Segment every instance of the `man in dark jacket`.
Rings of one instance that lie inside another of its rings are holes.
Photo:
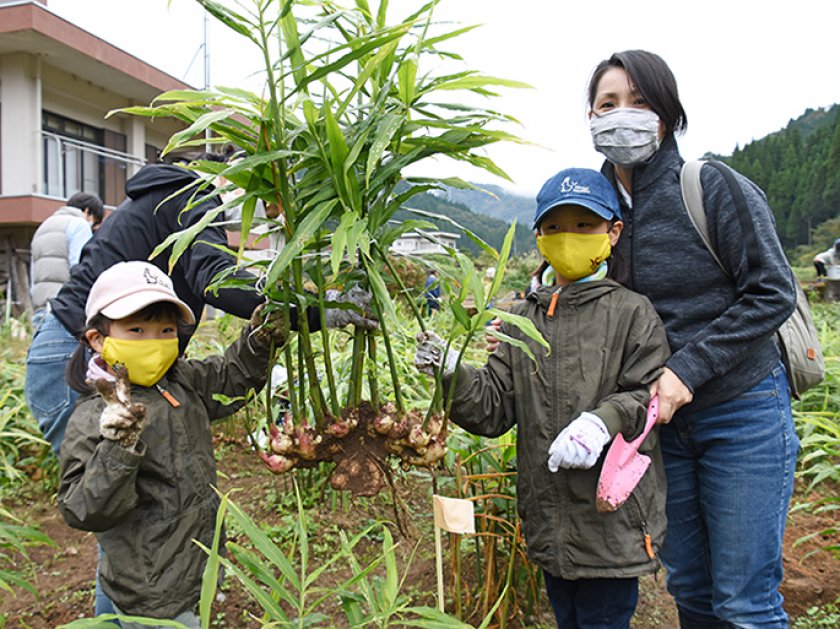
[[[65,383],[65,368],[85,327],[85,305],[90,288],[98,276],[116,263],[127,261],[149,261],[171,276],[176,294],[189,306],[198,322],[205,305],[210,305],[241,318],[249,319],[254,309],[265,298],[253,288],[256,277],[244,271],[237,271],[232,277],[246,281],[252,288],[229,288],[207,291],[215,276],[235,265],[235,258],[222,250],[228,244],[224,228],[210,224],[203,228],[170,271],[168,267],[171,246],[150,260],[151,253],[170,235],[198,224],[207,214],[221,203],[217,196],[211,196],[212,189],[196,190],[197,174],[181,166],[159,163],[145,166],[125,184],[127,197],[84,247],[79,264],[73,267],[69,279],[49,305],[49,310],[34,338],[28,353],[25,389],[26,400],[44,435],[58,455],[65,428],[77,395]],[[350,323],[367,325],[363,318],[352,310],[329,309],[326,317],[336,319],[339,326]],[[319,330],[322,324],[316,308],[306,311],[310,330]],[[180,337],[180,350],[184,352],[194,328],[189,335]],[[192,207],[185,209],[194,197]],[[291,326],[296,329],[294,317]]]
[[[119,261],[146,261],[157,246],[172,234],[196,224],[221,202],[215,197],[207,198],[187,211],[183,211],[194,194],[200,199],[209,195],[211,190],[197,191],[192,186],[199,176],[183,167],[160,163],[145,166],[126,183],[127,199],[118,207],[83,249],[79,264],[73,267],[69,279],[48,306],[49,311],[34,337],[27,356],[25,398],[44,435],[58,454],[66,425],[77,396],[65,383],[64,371],[85,324],[84,308],[91,285],[102,272]],[[222,289],[216,294],[207,291],[215,275],[235,264],[235,259],[218,247],[227,245],[226,233],[221,227],[207,226],[198,235],[194,244],[185,251],[170,273],[176,293],[191,308],[197,322],[206,303],[242,318],[249,318],[254,309],[264,298],[254,290]],[[149,261],[167,273],[171,247]],[[253,283],[256,278],[244,271],[236,275]],[[180,339],[182,352],[190,338]]]
[[[440,293],[441,293],[439,281],[436,271],[432,269],[429,274],[425,283],[426,315],[430,316],[440,309]]]
[[[85,305],[92,285],[102,272],[121,261],[149,261],[171,277],[176,294],[193,312],[195,320],[199,322],[204,305],[208,304],[241,318],[249,319],[255,309],[265,298],[254,289],[221,289],[216,292],[207,290],[217,274],[235,265],[236,259],[221,249],[228,245],[224,228],[212,225],[205,226],[170,271],[168,267],[171,246],[150,260],[151,253],[172,234],[195,225],[222,202],[215,196],[211,196],[212,189],[196,190],[197,174],[181,166],[158,163],[145,166],[126,183],[127,198],[109,217],[82,250],[80,262],[72,269],[69,280],[49,303],[48,312],[36,333],[28,352],[25,385],[25,399],[45,436],[58,456],[68,421],[79,395],[65,383],[65,369],[85,328]],[[364,326],[372,322],[351,310],[327,310],[327,326],[333,313],[338,325],[352,323]],[[307,311],[310,330],[320,330],[321,321],[316,308]],[[254,285],[256,277],[244,271],[237,271],[233,276]],[[183,353],[193,332],[193,327],[187,336],[180,337],[180,349]],[[97,613],[109,611],[108,607],[100,607],[97,582]],[[185,211],[193,198],[192,207]]]

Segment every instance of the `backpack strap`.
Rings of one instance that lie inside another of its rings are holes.
[[[705,162],[699,161],[685,161],[680,172],[680,184],[683,204],[692,223],[710,253],[723,272],[728,276],[730,275],[725,268],[711,244],[708,228],[707,218],[704,205],[703,192],[701,180],[701,169]]]
[[[796,297],[797,307],[795,312],[781,327],[775,335],[781,352],[787,375],[787,379],[793,396],[800,400],[800,393],[813,386],[822,379],[810,380],[805,383],[797,384],[797,377],[803,378],[800,372],[816,367],[814,373],[819,373],[820,365],[819,360],[822,356],[816,331],[813,325],[807,298],[798,283],[794,279],[797,293]],[[745,197],[731,171],[722,162],[712,161],[695,161],[684,163],[680,173],[680,185],[684,205],[691,221],[710,253],[724,273],[732,279],[711,245],[706,217],[700,173],[702,166],[706,163],[720,172],[729,187],[744,234],[744,242],[748,260],[748,267],[755,266],[754,251],[755,234],[749,227],[748,209]],[[801,350],[807,350],[807,356],[810,361],[817,361],[816,365],[802,366]],[[798,337],[788,338],[791,327],[805,330],[805,337],[801,331],[797,331]],[[791,348],[794,350],[795,360],[790,356]]]

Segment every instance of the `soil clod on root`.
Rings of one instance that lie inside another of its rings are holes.
[[[281,426],[271,426],[269,437],[269,450],[260,454],[263,461],[272,472],[280,474],[297,467],[310,467],[320,462],[335,462],[336,466],[331,475],[330,482],[333,489],[350,491],[354,496],[374,496],[386,486],[390,457],[399,458],[404,469],[414,466],[429,467],[440,461],[445,453],[446,426],[440,416],[432,416],[428,420],[418,411],[411,411],[400,418],[394,403],[385,404],[376,412],[369,402],[363,402],[357,407],[343,410],[340,418],[334,419],[322,433],[308,424],[296,425],[288,413]]]

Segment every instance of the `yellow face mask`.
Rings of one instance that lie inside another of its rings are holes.
[[[120,362],[126,366],[130,382],[141,386],[150,387],[159,381],[177,359],[179,351],[177,338],[169,339],[125,340],[107,336],[104,341],[101,356],[110,367]]]
[[[560,232],[537,237],[537,245],[540,252],[553,268],[559,276],[572,281],[580,279],[594,273],[611,254],[611,245],[608,233],[586,234],[567,232]]]

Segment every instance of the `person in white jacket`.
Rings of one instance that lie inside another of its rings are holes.
[[[45,312],[45,308],[49,300],[56,296],[61,287],[70,278],[70,268],[78,263],[82,249],[104,218],[104,208],[102,200],[94,194],[79,192],[70,197],[65,205],[58,209],[38,227],[33,236],[30,247],[31,252],[30,271],[31,282],[30,291],[34,310],[33,323],[35,328]]]
[[[823,252],[816,255],[813,260],[813,264],[818,278],[828,276],[828,267],[836,266],[840,266],[840,238],[835,240],[833,247]]]

